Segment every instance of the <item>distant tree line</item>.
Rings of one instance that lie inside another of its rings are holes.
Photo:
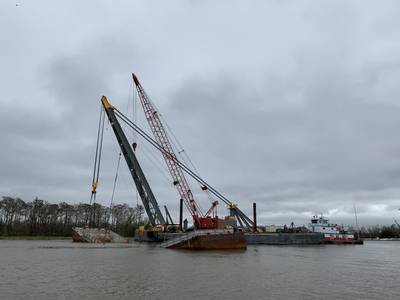
[[[87,226],[105,228],[111,229],[123,236],[133,236],[136,229],[139,225],[147,225],[148,221],[144,216],[144,210],[143,206],[139,205],[132,207],[126,204],[120,204],[109,207],[103,206],[99,204],[90,205],[86,203],[72,204],[64,202],[54,204],[37,198],[30,202],[26,202],[19,198],[8,197],[2,196],[0,202],[0,236],[71,236],[72,231],[72,227],[82,227]],[[400,238],[400,227],[397,223],[392,225],[362,227],[359,231],[353,228],[354,232],[362,238]]]
[[[364,227],[360,228],[360,232],[359,233],[361,238],[371,238],[373,239],[378,238],[382,239],[387,238],[400,238],[400,226],[397,224],[394,224],[390,225],[386,225],[382,226],[376,225],[377,226]],[[356,229],[354,231],[357,233]]]
[[[124,236],[133,236],[135,231],[138,226],[148,222],[144,217],[144,210],[143,206],[139,205],[131,207],[126,204],[120,204],[109,207],[103,206],[99,204],[90,205],[86,203],[81,203],[73,205],[65,202],[54,204],[37,198],[30,202],[26,202],[19,198],[7,197],[3,196],[0,201],[0,235],[17,236],[71,236],[72,231],[72,227],[83,227],[89,225],[93,227],[109,228]]]

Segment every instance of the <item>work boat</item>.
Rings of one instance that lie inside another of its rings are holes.
[[[320,232],[323,236],[323,243],[328,244],[363,244],[362,240],[354,238],[354,232],[344,228],[345,227],[336,224],[329,223],[329,219],[325,217],[321,213],[321,216],[312,216],[311,221],[308,226],[312,232]]]

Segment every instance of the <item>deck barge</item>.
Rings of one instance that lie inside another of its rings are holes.
[[[243,234],[245,240],[248,245],[314,245],[322,243],[322,236],[318,233],[257,233],[247,232]],[[141,232],[136,232],[134,239],[135,241],[146,242],[162,242],[179,237],[183,236],[188,233],[171,233],[159,231],[150,231],[146,230]]]
[[[251,233],[250,232],[244,234],[246,240],[248,245],[309,245],[313,245],[322,244],[322,235],[318,233],[283,233],[273,232]]]

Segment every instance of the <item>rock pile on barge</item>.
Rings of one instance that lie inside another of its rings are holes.
[[[89,243],[123,243],[128,241],[116,233],[110,230],[102,228],[92,228],[74,227],[72,230],[72,238],[74,242]]]

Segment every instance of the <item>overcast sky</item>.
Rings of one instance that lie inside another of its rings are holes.
[[[89,202],[100,97],[105,94],[114,105],[148,129],[131,80],[131,72],[135,73],[202,176],[210,183],[250,215],[252,202],[257,202],[260,222],[266,224],[307,223],[312,214],[323,213],[337,223],[354,223],[354,204],[361,224],[392,223],[394,217],[400,218],[400,101],[400,3],[395,1],[66,1],[4,1],[0,2],[0,105],[0,195],[20,197],[27,201],[37,197],[53,202]],[[160,204],[167,204],[176,220],[179,197],[172,184],[159,153],[127,131],[130,139],[138,142],[138,156]],[[98,195],[98,202],[109,206],[119,150],[111,130],[107,125]],[[114,202],[134,204],[138,201],[132,179],[123,160]],[[208,210],[209,202],[196,185],[191,183],[203,210]],[[219,214],[226,214],[225,208],[220,204]]]

